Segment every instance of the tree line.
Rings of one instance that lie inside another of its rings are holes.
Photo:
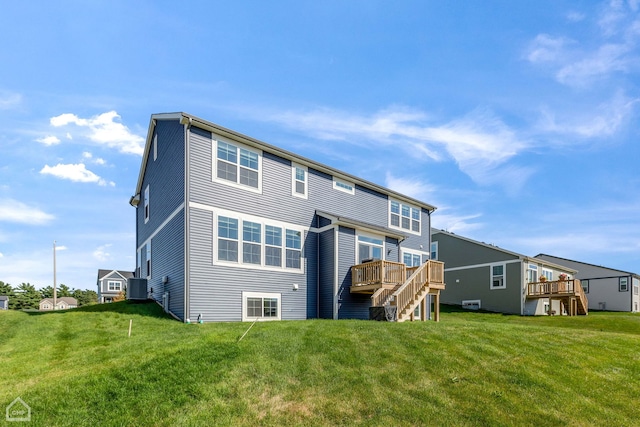
[[[53,298],[53,287],[49,286],[39,289],[29,283],[22,283],[14,288],[10,284],[0,281],[0,295],[9,296],[9,309],[38,309],[40,301],[45,298]],[[97,292],[90,290],[73,289],[64,284],[60,284],[57,288],[56,294],[58,298],[63,297],[74,297],[78,302],[78,306],[90,305],[97,303]]]

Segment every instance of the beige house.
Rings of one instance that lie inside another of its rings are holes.
[[[60,297],[56,299],[55,310],[64,310],[74,308],[78,306],[77,300],[72,297]],[[54,303],[53,298],[46,298],[41,300],[39,304],[39,311],[49,311],[54,310]]]

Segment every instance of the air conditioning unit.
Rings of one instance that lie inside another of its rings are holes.
[[[129,278],[127,288],[127,300],[136,300],[140,301],[143,300],[147,300],[147,280],[140,278]]]

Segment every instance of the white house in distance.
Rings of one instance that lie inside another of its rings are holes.
[[[40,301],[39,306],[39,310],[42,311],[63,310],[75,308],[78,306],[77,300],[72,297],[60,297],[56,299],[55,309],[53,298],[46,298]]]
[[[640,275],[633,273],[606,267],[540,253],[536,258],[565,265],[577,270],[576,278],[580,279],[583,288],[588,297],[589,309],[598,310],[617,311],[640,312]]]

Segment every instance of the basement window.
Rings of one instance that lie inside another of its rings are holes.
[[[266,293],[242,292],[243,306],[242,311],[243,309],[242,321],[266,320],[281,320],[281,294],[277,293]]]

